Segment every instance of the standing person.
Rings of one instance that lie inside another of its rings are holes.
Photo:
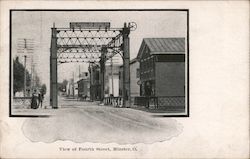
[[[149,81],[147,81],[145,86],[145,90],[146,102],[146,108],[149,108],[150,104],[150,98],[152,91],[151,85]]]
[[[32,92],[31,106],[32,109],[37,109],[38,107],[38,102],[37,104],[38,100],[38,95],[35,89],[33,93]]]
[[[45,94],[41,93],[39,95],[39,106],[41,103],[41,107],[42,109],[43,98],[44,100],[44,95]]]
[[[41,101],[40,103],[41,93],[39,91],[38,95],[38,99],[37,100],[38,104],[38,108],[39,108]]]

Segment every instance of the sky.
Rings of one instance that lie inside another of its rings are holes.
[[[33,60],[35,64],[35,69],[42,83],[44,83],[49,87],[49,77],[50,63],[49,63],[51,35],[51,29],[54,23],[57,28],[68,28],[70,22],[111,22],[111,28],[122,28],[125,21],[126,22],[136,22],[138,28],[134,31],[131,31],[130,36],[130,60],[136,57],[143,39],[144,38],[156,38],[179,37],[187,37],[187,14],[183,11],[66,11],[12,11],[12,57],[19,56],[22,63],[23,58],[23,54],[17,54],[17,49],[18,39],[31,39],[34,43]],[[79,71],[79,66],[81,71],[87,71],[88,64],[80,63],[67,63],[58,65],[58,81],[60,82],[64,79],[69,80],[73,75],[73,71],[76,77]],[[30,69],[31,58],[27,58],[27,68]]]

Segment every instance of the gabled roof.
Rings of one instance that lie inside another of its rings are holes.
[[[150,54],[184,54],[185,52],[185,38],[144,38],[142,42],[141,46],[139,50],[137,58],[140,58],[144,50],[145,45],[146,46],[149,48],[150,52]]]

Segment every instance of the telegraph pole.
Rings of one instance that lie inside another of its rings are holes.
[[[33,76],[34,72],[34,67],[33,56],[30,58],[32,58],[31,61],[31,84],[30,88],[31,86],[30,91],[32,92],[33,91],[34,83],[34,74]]]
[[[24,57],[24,97],[26,97],[26,80],[27,82],[26,75],[26,60],[27,56],[25,54]],[[26,39],[24,39],[24,52],[25,52],[27,48]]]
[[[26,60],[27,56],[25,54],[24,56],[24,94],[23,92],[25,98],[26,96],[26,80],[27,82],[26,77]]]
[[[18,45],[17,53],[21,53],[24,54],[24,75],[23,90],[23,96],[26,97],[27,95],[27,90],[26,92],[27,86],[27,73],[26,68],[27,70],[26,66],[27,68],[26,64],[27,66],[27,56],[28,58],[27,54],[29,53],[33,53],[33,46],[34,44],[32,43],[32,39],[28,39],[24,38],[25,39],[18,39],[18,43],[17,47]]]

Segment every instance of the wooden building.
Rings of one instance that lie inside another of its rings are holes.
[[[185,38],[144,38],[139,50],[137,58],[140,64],[140,96],[148,96],[157,97],[158,101],[158,106],[166,106],[183,109],[185,106]]]

